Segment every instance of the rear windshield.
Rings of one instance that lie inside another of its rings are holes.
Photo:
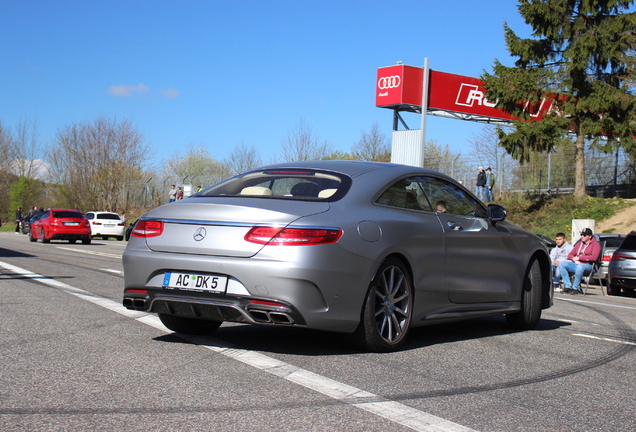
[[[120,219],[119,215],[115,214],[111,214],[105,213],[107,214],[97,214],[96,217],[98,219],[117,220],[121,220]]]
[[[625,237],[608,237],[606,238],[602,238],[601,241],[605,241],[605,247],[619,247],[623,241]]]
[[[81,219],[85,217],[81,214],[82,213],[71,211],[54,211],[53,213],[53,217],[56,218],[74,218]]]
[[[621,250],[622,249],[636,250],[636,235],[628,235],[624,240],[620,246]]]
[[[300,200],[333,201],[341,198],[348,190],[352,180],[343,174],[325,171],[308,169],[270,169],[249,172],[236,176],[203,191],[195,196],[235,196]]]

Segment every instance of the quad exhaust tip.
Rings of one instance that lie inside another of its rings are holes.
[[[248,311],[251,317],[255,322],[260,323],[287,324],[293,324],[294,320],[287,314],[282,312],[259,310],[252,309]]]
[[[147,310],[147,299],[125,297],[123,300],[123,304],[127,309],[134,310],[144,311]]]

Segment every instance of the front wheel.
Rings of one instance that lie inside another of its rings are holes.
[[[193,318],[189,318],[160,313],[158,315],[162,323],[169,329],[175,332],[180,333],[194,335],[205,335],[214,332],[222,323],[222,321],[216,321]]]
[[[380,266],[369,287],[362,311],[361,323],[356,332],[356,339],[366,349],[377,352],[388,352],[397,350],[404,342],[408,333],[412,317],[413,297],[413,289],[410,275],[404,264],[399,259],[389,258]]]
[[[535,328],[539,321],[541,316],[542,275],[539,262],[534,257],[529,265],[524,278],[521,295],[521,307],[520,311],[506,315],[507,323],[510,328],[516,329],[527,330]]]

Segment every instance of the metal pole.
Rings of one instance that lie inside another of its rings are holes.
[[[550,195],[551,189],[551,167],[552,151],[551,149],[548,153],[548,170],[547,187],[548,195]]]
[[[460,155],[461,154],[457,154],[452,160],[451,165],[451,177],[454,178],[455,178],[454,172],[455,164],[456,161]]]
[[[420,138],[421,148],[421,158],[419,166],[424,167],[424,152],[426,140],[426,119],[428,108],[428,88],[429,66],[429,58],[424,58],[423,81],[421,115],[421,134]]]
[[[616,150],[615,161],[614,171],[613,188],[613,197],[617,197],[617,173],[619,158],[619,151],[618,146]]]

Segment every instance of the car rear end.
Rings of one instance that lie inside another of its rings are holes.
[[[612,256],[624,240],[625,236],[620,234],[613,235],[611,234],[600,234],[598,240],[604,244],[603,250],[601,251],[602,255],[601,265],[598,271],[597,275],[598,279],[605,280],[607,276],[610,261]]]
[[[92,237],[101,237],[103,238],[114,237],[118,240],[123,240],[126,228],[125,223],[121,216],[116,213],[108,212],[94,212],[94,218],[90,219],[91,233]]]
[[[90,239],[90,229],[88,221],[80,212],[73,210],[51,210],[51,215],[48,222],[45,227],[45,235],[48,240],[65,240],[74,241],[78,240],[85,241]]]
[[[341,246],[339,241],[344,232],[343,227],[329,219],[329,211],[333,203],[346,193],[350,181],[348,177],[325,173],[281,170],[256,174],[243,178],[239,185],[230,185],[152,210],[136,223],[123,257],[125,281],[124,304],[127,308],[191,318],[264,324],[308,326],[318,329],[352,332],[359,321],[359,308],[352,310],[350,304],[361,304],[369,279],[362,276],[374,265],[369,259],[353,254]]]
[[[608,293],[613,294],[618,294],[622,290],[627,290],[634,291],[636,288],[636,231],[632,231],[623,241],[620,246],[612,255],[608,270]]]

